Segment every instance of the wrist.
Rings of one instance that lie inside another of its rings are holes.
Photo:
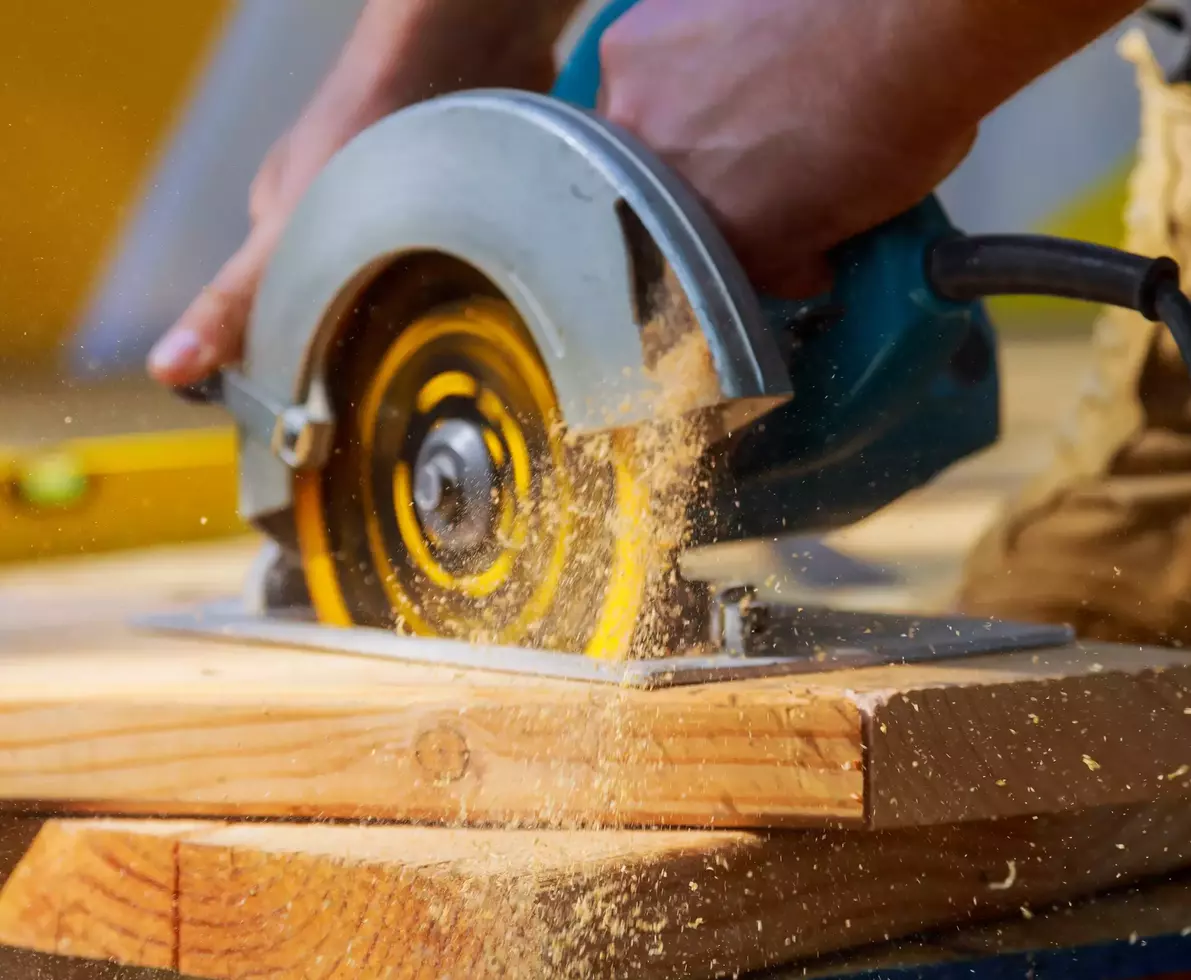
[[[422,0],[369,0],[336,62],[314,95],[304,114],[334,121],[336,125],[357,129],[388,113],[399,105],[399,75],[416,26],[416,9]]]
[[[543,90],[551,85],[554,73],[553,46],[579,0],[370,0],[333,74],[341,78],[335,86],[358,102],[395,108],[446,92],[478,87],[508,87]]]
[[[391,81],[404,104],[447,92],[480,87],[508,87],[542,91],[550,87],[554,77],[553,46],[577,0],[415,0],[408,4],[409,14],[398,37]]]

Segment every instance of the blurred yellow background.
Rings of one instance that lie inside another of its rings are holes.
[[[112,247],[122,219],[135,202],[222,26],[232,0],[108,0],[99,4],[79,0],[4,0],[0,5],[0,257],[0,359],[51,364],[57,343],[73,326]]]

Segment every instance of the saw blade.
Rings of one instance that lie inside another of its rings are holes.
[[[700,588],[680,579],[675,558],[681,543],[690,473],[656,474],[660,438],[673,443],[675,431],[619,430],[573,440],[562,427],[552,380],[517,313],[474,270],[442,256],[424,256],[393,267],[371,284],[332,352],[328,374],[338,426],[331,459],[321,472],[301,476],[294,490],[298,535],[313,602],[323,622],[393,628],[418,635],[582,653],[603,658],[664,654],[700,624]]]

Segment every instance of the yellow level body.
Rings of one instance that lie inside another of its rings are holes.
[[[0,448],[0,563],[228,537],[246,530],[237,512],[236,439],[234,429],[224,427],[69,440],[51,446]]]

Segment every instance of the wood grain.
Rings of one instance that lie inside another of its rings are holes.
[[[986,683],[946,688],[925,686],[889,694],[872,713],[867,744],[868,818],[872,826],[906,826],[1072,809],[1101,802],[1126,802],[1188,792],[1191,784],[1191,680],[1185,667],[1147,661],[1148,650],[1110,645],[1088,645],[1065,677],[1059,667],[1061,654],[1040,654],[1037,675],[1022,673],[1016,683],[999,689]],[[947,781],[937,778],[945,766]]]
[[[31,806],[132,814],[378,817],[452,822],[723,827],[796,826],[844,821],[882,827],[1076,810],[1090,805],[1124,805],[1181,795],[1187,788],[1191,758],[1191,657],[1183,652],[1102,647],[982,658],[923,668],[896,667],[645,692],[489,673],[427,668],[361,658],[158,638],[99,623],[46,628],[9,627],[0,636],[0,799]]]
[[[60,647],[3,656],[4,685],[0,700],[0,798],[45,806],[94,806],[105,810],[359,817],[374,815],[457,821],[609,821],[735,822],[772,814],[776,819],[861,817],[860,720],[854,706],[837,698],[703,690],[656,702],[644,694],[561,683],[530,684],[505,675],[416,668],[355,658],[225,647],[122,636],[103,644],[92,634],[67,646],[81,652],[59,656]]]
[[[1191,862],[1191,809],[1180,801],[1124,810],[915,830],[752,833],[725,831],[496,831],[377,826],[80,820],[49,822],[0,895],[0,942],[29,949],[173,969],[201,978],[415,977],[522,978],[706,978],[758,968],[939,925],[1041,906]]]

